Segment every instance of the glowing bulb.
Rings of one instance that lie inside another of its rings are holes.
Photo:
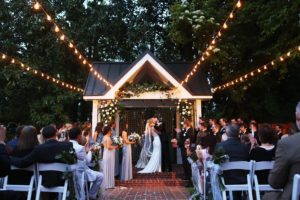
[[[30,67],[27,67],[26,70],[29,71],[30,69]]]
[[[288,58],[291,54],[289,51],[287,54]]]
[[[272,60],[271,65],[275,66],[273,65],[275,64],[274,61],[273,62]]]
[[[209,52],[205,52],[207,56],[210,56]]]
[[[79,59],[83,58],[81,57],[83,56],[79,55]]]
[[[251,76],[254,76],[254,74],[255,73],[251,72]]]
[[[34,70],[34,73],[37,74],[38,73],[37,70]]]
[[[215,44],[215,40],[212,40],[212,44]]]
[[[224,23],[223,26],[224,29],[227,29],[228,27],[226,23]]]
[[[60,41],[61,39],[62,41],[65,39],[65,35],[61,35],[60,37]]]
[[[76,55],[78,52],[78,50],[76,48],[74,52]]]
[[[57,32],[59,32],[61,30],[58,28],[59,27],[55,25],[54,31]]]
[[[83,64],[86,64],[86,60],[85,61],[84,59]]]
[[[198,60],[197,65],[200,65],[201,63],[201,61],[199,61]]]
[[[206,59],[203,57],[201,57],[201,60],[204,61]]]
[[[24,64],[22,62],[21,65],[22,69],[24,66]]]
[[[221,32],[218,32],[218,36],[220,37],[222,35]]]
[[[257,70],[259,74],[261,71],[259,68],[258,70]]]
[[[298,48],[299,52],[300,50],[300,45]]]
[[[211,50],[214,48],[211,46],[209,46],[208,49]]]
[[[234,17],[233,13],[230,13],[229,17],[232,19]]]
[[[267,70],[267,66],[265,65],[264,64],[264,69]]]
[[[245,75],[244,78],[247,79],[248,75]]]
[[[44,77],[44,73],[41,73],[41,76]]]
[[[72,43],[69,43],[69,47],[72,48],[74,47]]]
[[[2,59],[5,59],[6,57],[6,55],[4,53],[2,56]]]
[[[11,62],[12,63],[13,63],[14,65],[15,61],[13,58]]]
[[[41,6],[38,2],[36,2],[33,7],[34,7],[35,10],[38,10],[42,7]]]
[[[236,5],[239,9],[242,5],[241,2],[242,1],[238,1]]]
[[[51,16],[47,14],[46,17],[47,20],[50,21],[52,20]]]
[[[280,61],[284,61],[284,58],[282,57],[280,57]]]

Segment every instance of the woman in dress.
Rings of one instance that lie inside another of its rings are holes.
[[[102,122],[98,122],[95,129],[94,136],[94,141],[97,143],[101,144],[102,143],[103,135],[104,137],[103,132],[103,128],[104,126]]]
[[[86,139],[87,141],[86,146],[89,147],[93,145],[94,144],[94,140],[92,136],[91,126],[92,128],[91,122],[87,121],[83,124],[82,131],[83,129],[82,134]]]
[[[258,132],[259,141],[262,142],[260,146],[256,146],[256,144],[257,143],[253,143],[254,140],[252,138],[252,144],[257,147],[252,149],[250,153],[250,159],[258,162],[261,161],[270,161],[274,160],[275,156],[276,147],[273,143],[275,136],[276,136],[274,131],[271,126],[267,124],[263,124],[260,128]],[[257,172],[256,173],[258,178],[258,182],[261,184],[265,184],[269,182],[268,181],[269,170],[262,170]]]
[[[129,180],[133,178],[132,173],[132,153],[131,145],[135,143],[136,142],[129,141],[128,136],[128,123],[125,123],[125,128],[122,132],[122,137],[124,145],[123,146],[123,154],[122,161],[121,178],[119,179],[124,180]]]
[[[156,133],[154,128],[155,124],[153,119],[152,118],[147,121],[147,123],[145,133],[145,143],[143,148],[139,160],[144,160],[142,157],[142,155],[144,155],[143,151],[146,151],[146,156],[149,151],[153,145],[153,149],[151,154],[149,155],[151,156],[149,161],[146,165],[143,170],[142,170],[137,173],[148,173],[161,172],[161,142],[158,134]],[[153,136],[153,142],[151,142],[151,136]],[[150,143],[150,145],[149,147],[146,145],[145,144]]]
[[[39,144],[37,136],[37,131],[35,127],[31,126],[25,126],[21,128],[21,133],[18,140],[17,145],[12,154],[12,156],[22,158],[26,156],[31,153],[35,146]],[[34,173],[30,171],[18,170],[14,170],[9,174],[8,181],[9,184],[29,184],[31,177]]]
[[[104,147],[103,157],[102,162],[103,176],[104,174],[103,186],[105,189],[112,188],[114,188],[115,184],[114,174],[115,162],[115,149],[119,148],[117,147],[119,146],[113,146],[112,143],[111,137],[112,133],[111,128],[110,126],[106,126],[105,128],[104,126],[103,134],[105,135],[103,138],[102,143]]]

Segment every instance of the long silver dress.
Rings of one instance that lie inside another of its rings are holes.
[[[103,155],[102,166],[104,178],[103,183],[103,188],[107,189],[110,188],[114,188],[115,186],[115,178],[114,174],[115,168],[115,149],[111,150],[109,150],[104,144],[104,150]],[[104,136],[103,141],[104,142],[102,143],[107,144],[109,138],[105,138]]]
[[[122,165],[121,174],[121,180],[129,180],[133,178],[132,171],[132,151],[131,144],[124,144],[123,149]]]

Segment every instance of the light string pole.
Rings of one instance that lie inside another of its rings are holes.
[[[182,80],[180,84],[182,85],[189,82],[190,77],[191,77],[195,74],[197,70],[203,62],[207,59],[214,53],[213,49],[216,48],[217,41],[220,39],[226,29],[228,29],[229,25],[229,22],[233,20],[234,17],[236,12],[242,7],[242,3],[241,0],[238,0],[233,9],[228,16],[217,33],[213,38],[209,44],[207,48],[202,55],[195,64],[190,72],[186,74],[185,78]]]
[[[20,69],[26,72],[29,72],[35,76],[36,76],[51,83],[55,84],[55,85],[60,87],[66,89],[76,92],[82,93],[84,91],[83,89],[68,83],[60,80],[61,79],[55,78],[45,73],[33,68],[17,59],[9,56],[1,52],[0,53],[0,60],[15,65],[19,66]]]
[[[289,58],[290,58],[292,54],[295,54],[300,52],[300,46],[298,46],[285,53],[266,64],[265,64],[239,76],[238,77],[227,82],[218,86],[214,87],[212,90],[213,93],[224,90],[230,87],[232,87],[238,84],[243,83],[251,79],[252,78],[262,75],[263,75],[267,72],[273,70],[276,64],[279,64],[285,61]]]
[[[110,82],[105,79],[101,73],[94,69],[92,65],[88,60],[79,50],[74,43],[62,30],[62,28],[60,28],[53,17],[51,17],[50,13],[49,15],[43,7],[38,1],[34,1],[33,9],[37,11],[42,11],[44,15],[45,21],[52,24],[53,25],[53,29],[52,29],[58,39],[68,46],[71,50],[73,54],[78,60],[81,64],[88,67],[90,71],[97,79],[101,81],[108,87],[112,88],[113,86]]]

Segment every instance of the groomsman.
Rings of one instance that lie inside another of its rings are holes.
[[[187,180],[189,180],[189,182],[188,186],[191,186],[192,184],[190,179],[191,177],[191,167],[187,159],[187,149],[195,150],[195,140],[196,140],[194,132],[192,127],[191,126],[191,122],[189,119],[185,119],[184,122],[183,127],[184,129],[180,132],[179,133],[179,138],[178,145],[181,151],[182,158],[184,171],[186,181]]]

